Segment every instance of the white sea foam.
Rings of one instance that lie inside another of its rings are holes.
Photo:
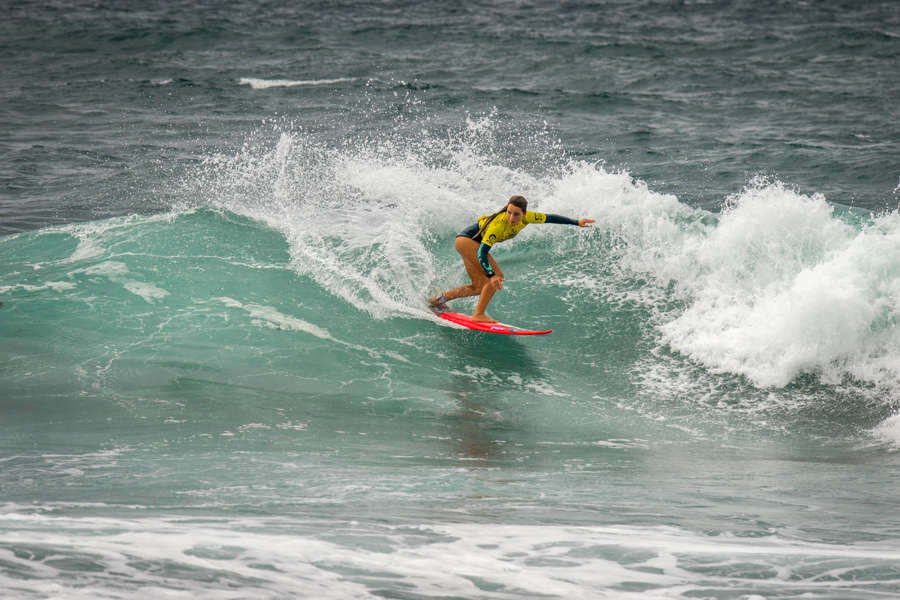
[[[900,414],[895,414],[885,420],[872,430],[872,434],[875,438],[888,445],[896,449],[900,449]]]
[[[20,284],[4,286],[0,286],[0,294],[4,294],[12,291],[21,290],[32,292],[41,291],[49,289],[59,293],[72,290],[76,288],[77,284],[70,282],[45,282],[39,285]]]
[[[777,535],[761,538],[700,535],[669,527],[515,525],[509,524],[448,524],[390,527],[352,522],[320,523],[278,519],[74,518],[36,514],[30,511],[0,512],[0,589],[15,590],[19,598],[59,597],[74,598],[157,598],[163,589],[168,598],[274,598],[278,597],[373,598],[403,594],[423,598],[452,596],[503,600],[522,597],[615,598],[751,597],[790,598],[811,595],[820,598],[875,598],[900,584],[895,567],[900,548],[891,543],[838,546],[793,540]]]
[[[241,78],[238,83],[241,85],[250,85],[253,89],[258,90],[280,87],[312,86],[325,85],[354,81],[354,78],[343,78],[315,80],[288,80],[282,79],[270,80],[254,78]]]
[[[801,373],[819,372],[826,381],[837,382],[846,374],[871,383],[900,382],[900,355],[894,350],[900,343],[900,334],[893,326],[900,312],[900,217],[897,213],[875,218],[860,231],[834,216],[832,209],[822,197],[805,197],[776,184],[748,188],[722,215],[712,234],[683,245],[678,254],[687,259],[687,269],[672,274],[688,292],[691,305],[679,317],[662,326],[665,344],[716,371],[742,374],[759,386],[784,386]]]
[[[285,315],[271,307],[253,304],[245,305],[238,301],[231,298],[224,297],[212,299],[221,302],[230,307],[246,310],[252,317],[263,319],[266,323],[273,327],[278,327],[306,332],[318,338],[326,340],[337,341],[327,331],[317,326],[300,319]]]
[[[79,274],[90,276],[104,276],[112,282],[121,284],[128,291],[139,296],[152,305],[157,300],[161,300],[171,294],[166,290],[160,288],[152,283],[137,281],[126,277],[131,274],[126,264],[118,261],[106,261],[86,268],[74,270],[68,273],[70,279]]]
[[[348,348],[364,352],[376,359],[386,355],[402,362],[409,362],[406,358],[392,352],[382,352],[363,346],[343,341],[334,337],[326,330],[308,322],[282,313],[272,307],[255,304],[244,304],[232,298],[224,297],[212,299],[232,308],[237,308],[246,311],[251,317],[260,319],[259,323],[268,327],[301,331]]]
[[[133,215],[102,220],[75,223],[43,229],[36,233],[40,235],[67,235],[77,240],[78,244],[74,252],[68,257],[44,264],[50,265],[57,264],[68,264],[95,260],[107,254],[111,245],[117,241],[125,239],[132,235],[134,226],[159,222],[171,222],[182,213],[175,212],[171,213],[161,213],[150,216]]]

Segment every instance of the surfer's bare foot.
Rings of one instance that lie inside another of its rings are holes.
[[[472,316],[472,320],[477,322],[494,323],[499,322],[484,314],[478,315],[476,314]]]
[[[449,307],[446,303],[446,299],[444,298],[443,294],[438,295],[440,296],[433,297],[429,299],[429,304],[434,307],[444,309],[449,309]]]

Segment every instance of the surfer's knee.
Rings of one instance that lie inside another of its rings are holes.
[[[465,258],[475,257],[477,254],[478,243],[471,239],[463,236],[460,236],[456,238],[454,246],[457,252]]]

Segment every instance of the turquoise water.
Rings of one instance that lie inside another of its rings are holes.
[[[9,598],[884,598],[900,591],[900,525],[896,513],[900,386],[900,217],[897,213],[897,78],[900,17],[893,3],[794,5],[647,3],[588,4],[308,4],[295,9],[263,4],[156,5],[10,4],[0,55],[7,77],[1,95],[0,178],[0,590]],[[509,280],[488,311],[505,323],[555,329],[549,336],[514,339],[458,329],[433,317],[423,299],[467,280],[452,241],[474,218],[497,209],[513,193],[525,195],[536,210],[596,220],[594,227],[535,226],[493,251]]]

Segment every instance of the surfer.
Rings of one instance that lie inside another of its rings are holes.
[[[456,237],[455,248],[462,258],[472,284],[460,286],[429,299],[430,305],[447,309],[446,302],[459,298],[480,295],[472,320],[491,323],[497,322],[485,314],[487,306],[496,291],[502,290],[504,279],[503,273],[494,259],[489,253],[493,245],[513,238],[529,224],[540,223],[566,224],[587,227],[596,221],[591,219],[576,220],[556,215],[527,211],[527,199],[515,194],[502,209],[489,216],[481,216],[476,223],[468,227]]]

